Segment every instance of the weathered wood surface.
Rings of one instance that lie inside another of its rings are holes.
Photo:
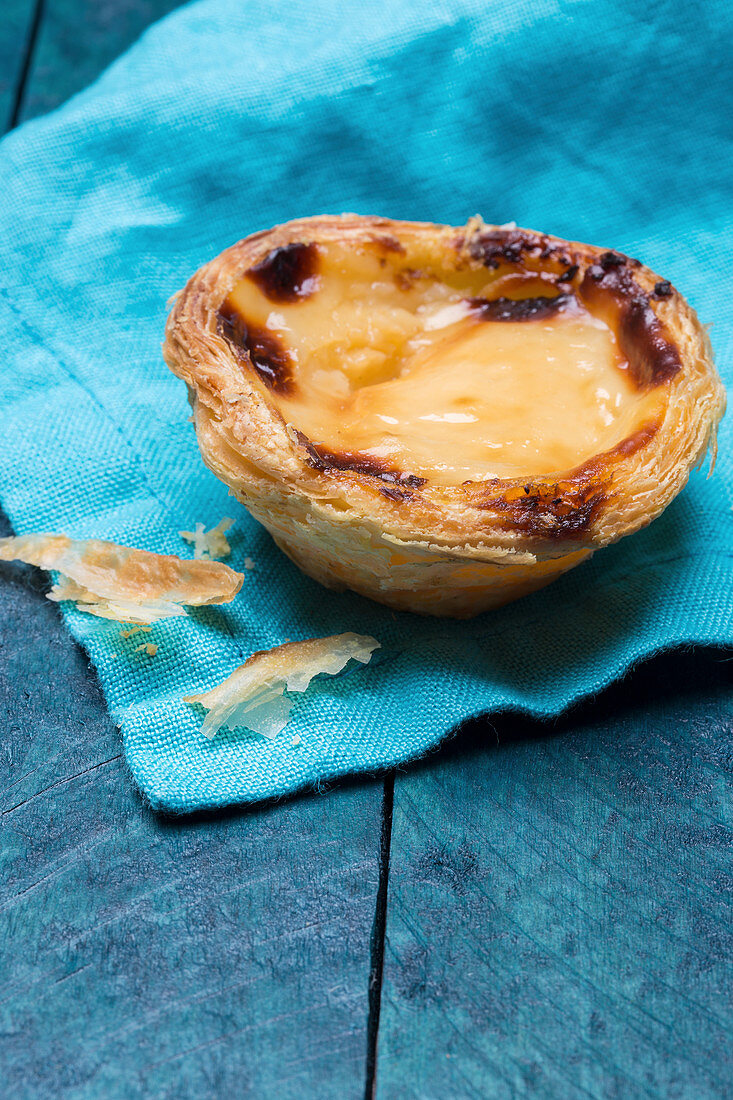
[[[0,565],[0,829],[0,1062],[4,1095],[23,1097],[277,1097],[352,1098],[374,1083],[380,1100],[418,1098],[721,1098],[730,1094],[730,1017],[725,975],[730,936],[729,792],[733,664],[714,653],[663,657],[555,727],[502,718],[472,727],[441,752],[395,777],[393,813],[381,814],[382,782],[347,783],[328,794],[246,812],[175,822],[154,817],[134,793],[93,673],[44,597],[35,571]],[[0,110],[23,119],[55,106],[89,81],[151,21],[176,6],[174,0],[48,0],[25,4],[13,0],[0,27]],[[17,103],[15,90],[24,68],[28,42],[28,81]]]
[[[32,570],[0,566],[0,708],[3,730],[0,757],[0,1062],[4,1084],[0,1095],[11,1097],[222,1097],[359,1097],[363,1094],[371,930],[378,877],[381,783],[367,783],[253,812],[181,821],[156,818],[134,793],[121,754],[119,731],[112,725],[83,653],[71,642]]]
[[[4,564],[0,568],[0,1060],[2,1096],[118,1098],[319,1097],[360,1098],[364,1090],[371,934],[378,880],[382,783],[367,783],[253,812],[174,821],[153,816],[134,792],[122,758],[120,735],[108,716],[95,676],[42,592],[43,582],[34,570]],[[21,119],[51,107],[85,84],[151,20],[176,6],[168,0],[143,3],[46,3],[18,112]],[[0,24],[0,47],[8,58],[24,44],[6,39],[17,22]]]
[[[181,0],[37,0],[43,5],[42,17],[30,67],[28,83],[19,114],[20,121],[48,112],[88,85],[141,35],[149,25],[181,5]]]
[[[379,1098],[540,1097],[544,1100],[653,1097],[698,1100],[730,1096],[733,1071],[731,1052],[731,766],[733,755],[733,661],[710,651],[659,658],[554,728],[500,717],[490,727],[477,723],[438,758],[396,778],[379,1051]]]
[[[24,68],[30,59],[29,54],[32,47],[32,32],[36,5],[35,0],[4,0],[0,20],[0,134],[17,122],[18,106],[16,94],[22,81]]]

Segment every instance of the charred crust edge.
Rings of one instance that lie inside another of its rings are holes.
[[[309,297],[317,290],[319,282],[319,250],[317,244],[296,241],[271,249],[262,259],[247,270],[245,274],[270,301],[277,303],[293,303]]]
[[[419,489],[426,484],[427,479],[395,470],[382,460],[364,453],[354,452],[336,452],[329,450],[320,444],[314,443],[303,433],[297,429],[292,429],[295,438],[305,451],[307,464],[315,470],[327,474],[351,473],[374,480],[374,488],[387,498],[400,502],[414,498],[413,490]]]
[[[642,265],[638,261],[618,251],[610,250],[595,254],[574,249],[570,244],[522,229],[481,228],[477,225],[467,237],[459,237],[454,243],[456,248],[465,250],[471,259],[492,270],[505,266],[533,269],[555,269],[556,282],[564,288],[575,287],[580,297],[589,308],[599,311],[617,332],[621,349],[629,364],[630,373],[638,389],[649,389],[670,381],[682,368],[679,352],[666,327],[656,314],[650,303],[671,297],[675,291],[667,280],[657,280],[652,293],[647,293],[631,272]]]
[[[368,238],[368,243],[374,246],[378,251],[398,255],[406,255],[406,250],[403,244],[394,236],[390,234],[371,234]]]
[[[545,319],[565,311],[575,300],[575,296],[567,293],[561,293],[553,296],[539,296],[515,299],[506,297],[500,297],[495,299],[477,298],[466,299],[472,314],[482,321],[501,322],[519,322]]]
[[[504,528],[532,539],[567,541],[579,540],[587,536],[602,513],[612,493],[614,468],[623,460],[630,457],[648,444],[661,426],[657,420],[644,425],[610,450],[593,458],[556,479],[508,482],[497,479],[482,483],[466,483],[464,487],[473,498],[475,506],[495,514]]]
[[[669,381],[683,368],[678,349],[670,338],[666,327],[651,307],[651,296],[644,291],[629,270],[627,258],[617,253],[607,252],[600,255],[598,263],[589,266],[580,284],[579,295],[588,306],[606,313],[606,318],[617,332],[620,348],[628,362],[630,371],[638,388],[645,389],[656,387]],[[663,297],[670,286],[665,280],[656,283],[655,292],[661,287]]]
[[[220,306],[216,314],[216,331],[228,343],[239,362],[252,368],[267,388],[285,397],[293,394],[295,388],[292,360],[287,350],[270,330],[249,324],[228,297]]]
[[[559,481],[554,483],[537,483],[505,490],[503,495],[492,498],[481,506],[497,514],[503,526],[527,537],[560,540],[579,539],[587,534],[600,513],[607,498],[605,485],[591,481],[578,483]]]

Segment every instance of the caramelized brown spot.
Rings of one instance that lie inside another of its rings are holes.
[[[531,538],[560,539],[579,539],[587,532],[601,511],[606,498],[605,486],[594,481],[582,479],[576,481],[572,479],[555,482],[537,483],[526,486],[514,486],[506,490],[502,495],[489,498],[481,506],[500,515],[506,527]],[[496,488],[501,482],[489,482],[486,486]]]
[[[377,247],[378,250],[389,253],[404,255],[406,251],[404,247],[396,237],[389,235],[374,235],[369,238],[371,244]]]
[[[626,265],[627,259],[624,254],[612,251],[606,251],[600,255],[599,261],[604,270],[608,270],[612,268]]]
[[[425,278],[425,273],[417,269],[409,268],[405,268],[395,274],[394,279],[396,286],[401,290],[406,292],[412,289],[416,281]]]
[[[627,258],[616,253],[606,252],[600,258],[600,263],[589,267],[580,285],[580,295],[592,310],[604,318],[618,334],[620,350],[628,361],[631,374],[639,388],[649,388],[665,383],[675,376],[681,368],[678,349],[669,337],[666,328],[656,315],[650,304],[650,298],[637,283],[627,266]]]
[[[620,328],[620,345],[638,373],[643,382],[652,386],[660,385],[675,376],[682,367],[677,348],[667,337],[665,328],[649,305],[647,300],[633,299],[622,312]]]
[[[631,456],[649,443],[659,429],[659,421],[651,421],[641,427],[610,450],[594,457],[555,481],[544,480],[533,483],[511,483],[507,488],[505,482],[497,479],[481,484],[465,483],[472,494],[479,489],[482,495],[476,502],[477,506],[496,513],[502,518],[506,527],[528,537],[558,540],[579,539],[587,533],[600,514],[610,494],[614,467],[622,460]]]
[[[390,499],[400,502],[407,500],[412,499],[413,495],[409,490],[402,489],[395,485],[391,485],[380,483],[377,487],[378,491],[384,496]]]
[[[630,457],[648,444],[659,430],[660,424],[658,420],[648,422],[607,451],[595,456],[571,471],[571,476],[576,478],[581,477],[597,476],[600,472],[611,469],[618,461]]]
[[[382,494],[392,499],[399,500],[411,499],[412,495],[411,490],[420,488],[426,483],[426,479],[390,468],[385,461],[374,456],[358,452],[332,452],[320,444],[313,443],[304,433],[296,430],[297,439],[307,452],[308,463],[312,468],[328,473],[348,471],[375,478],[381,483],[377,487]]]
[[[229,343],[240,360],[248,361],[268,388],[279,394],[291,394],[293,390],[293,379],[292,362],[288,351],[280,342],[275,334],[268,329],[248,324],[228,297],[222,304],[217,313],[217,330]]]
[[[495,269],[504,264],[519,264],[527,254],[538,254],[542,258],[547,258],[558,250],[558,246],[552,246],[546,239],[532,233],[516,229],[485,230],[475,235],[469,242],[469,252],[473,259],[480,261],[486,267]]]
[[[481,298],[474,298],[466,300],[473,314],[482,320],[505,322],[540,320],[564,311],[575,300],[573,295],[567,294],[514,299],[503,297],[492,300]]]
[[[579,264],[571,264],[564,273],[560,274],[557,278],[557,282],[570,282],[574,279],[578,272],[579,268]]]
[[[247,277],[252,280],[269,300],[275,302],[294,302],[311,296],[317,289],[319,284],[318,273],[319,252],[316,244],[295,242],[275,249],[268,253],[265,258],[246,272]]]
[[[639,388],[649,388],[663,384],[675,376],[681,368],[679,353],[664,324],[656,315],[651,305],[652,299],[668,298],[674,291],[666,280],[657,281],[652,297],[636,282],[632,271],[640,266],[639,261],[613,250],[607,250],[586,268],[579,290],[580,296],[589,309],[603,319],[618,335],[620,350],[629,363],[630,374]],[[495,269],[505,265],[535,270],[543,262],[547,270],[555,268],[557,284],[574,281],[581,268],[567,246],[541,235],[519,229],[487,229],[474,235],[464,242],[470,256],[488,268]],[[511,320],[511,306],[505,310],[493,304],[486,312],[486,319]],[[539,306],[536,315],[532,306],[527,306],[527,314],[518,313],[516,320],[542,316],[543,306]],[[491,316],[494,309],[498,310],[498,317]],[[557,271],[560,264],[565,271]]]

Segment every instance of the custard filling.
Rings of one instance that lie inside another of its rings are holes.
[[[374,242],[348,246],[339,243],[289,246],[256,267],[234,285],[220,311],[220,331],[251,360],[263,388],[288,425],[330,456],[348,456],[352,466],[362,460],[442,486],[568,471],[624,440],[659,411],[660,394],[640,392],[612,328],[583,305],[567,285],[548,274],[504,274],[484,269],[439,270],[424,256],[407,256],[401,246]]]

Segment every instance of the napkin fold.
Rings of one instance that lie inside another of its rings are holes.
[[[733,7],[710,1],[686,24],[673,3],[586,2],[441,0],[412,5],[396,0],[294,2],[207,0],[181,9],[155,26],[91,87],[51,115],[24,125],[0,144],[1,389],[0,498],[17,532],[59,530],[186,556],[192,552],[177,532],[233,516],[231,566],[254,562],[233,605],[199,609],[155,627],[156,657],[138,652],[117,626],[63,606],[65,620],[96,666],[135,780],[155,808],[178,812],[273,797],[341,775],[397,764],[423,753],[468,716],[509,708],[549,716],[608,684],[636,661],[679,643],[730,644],[733,640],[733,533],[730,425],[724,420],[714,478],[697,472],[682,495],[650,528],[609,548],[541,593],[469,622],[443,622],[394,613],[355,595],[327,593],[295,568],[200,462],[183,386],[169,374],[159,355],[168,299],[197,267],[241,236],[296,216],[347,211],[461,224],[473,213],[629,252],[674,282],[709,324],[723,379],[731,377],[730,236],[733,206],[729,109],[733,80],[728,54]],[[201,714],[180,701],[221,681],[253,651],[290,640],[347,631],[374,635],[383,646],[369,666],[314,683],[296,702],[288,728],[272,743],[240,729],[207,740],[200,732]]]

